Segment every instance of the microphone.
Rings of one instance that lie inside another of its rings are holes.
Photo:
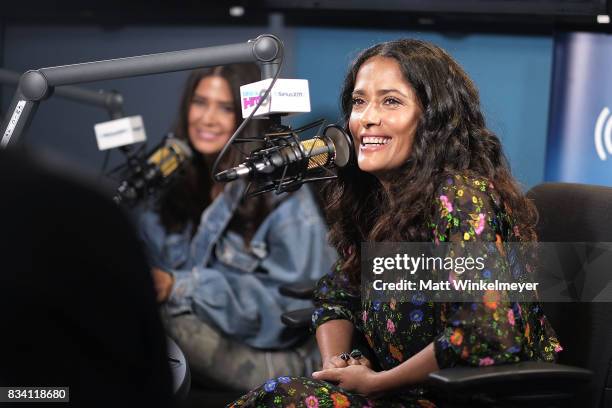
[[[322,178],[308,178],[308,174],[317,173],[336,167],[343,167],[348,164],[353,153],[353,146],[352,139],[338,125],[328,125],[322,135],[303,141],[299,141],[296,136],[274,139],[266,139],[268,146],[264,148],[251,152],[244,162],[237,166],[221,172],[215,175],[215,179],[220,182],[227,182],[241,178],[252,180],[261,180],[276,183],[275,189],[279,190],[277,185],[289,182],[295,187],[296,182],[300,184],[311,181],[319,180]]]
[[[168,184],[170,179],[181,169],[184,163],[192,157],[192,152],[188,145],[183,141],[173,137],[167,137],[163,143],[151,152],[145,160],[133,159],[130,160],[128,173],[121,182],[113,199],[117,203],[124,203],[133,204],[138,200],[147,195],[153,194],[156,190],[163,187]]]

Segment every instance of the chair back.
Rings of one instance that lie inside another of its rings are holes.
[[[559,356],[559,363],[586,368],[595,372],[588,390],[581,395],[577,406],[600,407],[612,407],[612,302],[598,302],[554,303],[544,303],[546,314],[557,334],[564,349]],[[608,187],[566,183],[543,183],[528,191],[527,196],[534,201],[539,213],[537,228],[539,242],[612,242],[612,188]],[[564,278],[572,280],[582,273],[594,272],[584,268],[584,263],[575,251],[566,251],[561,255],[560,264]],[[612,264],[607,266],[606,271],[612,278]]]

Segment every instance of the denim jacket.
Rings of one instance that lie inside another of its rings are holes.
[[[240,180],[226,185],[225,189],[203,213],[195,235],[190,238],[191,224],[181,233],[167,233],[161,224],[158,212],[149,209],[140,215],[140,232],[149,253],[151,264],[172,273],[176,280],[166,306],[171,314],[190,312],[221,330],[225,334],[253,347],[270,349],[285,348],[299,340],[301,334],[286,328],[280,320],[281,313],[310,306],[310,301],[287,298],[279,293],[278,288],[281,284],[315,280],[330,271],[337,256],[336,251],[327,244],[327,228],[320,214],[310,189],[303,187],[288,196],[275,196],[279,201],[277,206],[260,225],[247,248],[241,236],[227,228],[240,200],[244,185]]]

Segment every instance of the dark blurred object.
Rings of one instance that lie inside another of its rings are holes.
[[[464,13],[487,14],[514,14],[565,15],[594,15],[605,13],[607,0],[504,0],[439,0],[426,2],[421,0],[381,0],[374,2],[367,0],[264,0],[263,2],[266,6],[284,9],[350,10],[386,11],[390,12],[403,11],[436,13]]]
[[[176,400],[183,401],[187,398],[191,388],[191,373],[185,355],[173,339],[169,337],[166,338],[167,344],[167,351],[170,369],[173,381],[173,390]]]
[[[285,14],[285,24],[292,26],[314,25],[323,26],[365,27],[409,30],[450,31],[455,34],[481,32],[549,35],[556,30],[591,31],[612,32],[611,24],[598,24],[596,16],[611,14],[612,0],[439,0],[433,1],[411,0],[383,0],[374,2],[365,0],[262,0],[265,7]]]
[[[0,309],[2,317],[2,333],[0,337],[0,386],[69,386],[71,406],[94,407],[124,406],[167,407],[172,404],[172,384],[162,324],[158,315],[152,281],[145,256],[127,218],[105,195],[70,177],[48,168],[22,153],[1,151],[0,158],[0,246],[3,252],[0,261]]]
[[[194,24],[210,26],[267,26],[270,13],[283,13],[285,25],[294,27],[317,26],[399,29],[463,32],[502,32],[538,34],[551,33],[553,29],[581,29],[601,31],[611,31],[610,24],[597,24],[596,15],[612,13],[611,0],[438,0],[434,1],[412,0],[383,0],[374,2],[367,0],[246,0],[210,2],[205,5],[206,13],[202,13],[203,2],[182,0],[170,3],[136,0],[128,3],[115,0],[94,3],[70,0],[57,3],[41,2],[34,8],[31,2],[25,3],[13,2],[5,4],[3,18],[7,23],[24,22],[34,22],[64,24],[100,24],[111,27],[139,24]]]

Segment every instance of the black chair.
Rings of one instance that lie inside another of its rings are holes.
[[[286,326],[297,329],[308,329],[311,324],[311,319],[314,309],[313,307],[306,308],[282,313],[281,320]],[[280,285],[279,292],[284,296],[307,300],[313,298],[314,292],[317,282],[315,281],[310,281],[297,284]]]
[[[594,372],[593,377],[585,390],[578,394],[574,405],[597,408],[607,408],[612,406],[612,302],[584,302],[582,303],[544,303],[547,316],[555,330],[564,349],[559,356],[559,363],[588,369]],[[536,186],[527,194],[534,202],[539,211],[538,234],[541,242],[595,242],[612,243],[612,188],[608,187],[567,183],[547,183]],[[580,271],[580,262],[572,251],[564,254],[563,262],[565,279],[572,282]],[[609,272],[612,278],[612,266]]]
[[[441,370],[430,375],[430,385],[437,389],[446,406],[464,407],[483,406],[585,407],[600,408],[612,407],[612,302],[546,302],[544,306],[547,316],[555,330],[564,349],[560,354],[558,364],[533,362],[477,368],[459,367]],[[612,188],[568,183],[545,183],[535,187],[528,192],[528,197],[533,200],[539,212],[538,234],[540,242],[582,242],[587,243],[612,242]],[[589,273],[584,268],[583,261],[574,250],[562,254],[561,273],[571,287],[579,274]],[[283,322],[292,327],[309,327],[312,309],[304,309],[283,314]],[[284,294],[304,298],[312,296],[313,287],[305,284],[281,289]]]

